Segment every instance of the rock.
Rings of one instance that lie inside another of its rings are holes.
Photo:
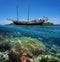
[[[60,59],[54,56],[48,55],[48,62],[60,62]]]
[[[56,56],[57,57],[60,59],[60,53],[57,53]]]
[[[9,46],[10,44],[11,50],[10,48],[11,51],[9,55],[11,62],[20,62],[16,59],[19,59],[21,62],[21,58],[25,58],[23,57],[25,56],[26,58],[27,56],[27,61],[33,62],[34,60],[34,56],[38,56],[40,54],[46,50],[44,49],[46,49],[44,44],[40,41],[34,38],[26,37],[19,37],[21,38],[16,38],[12,39],[13,41],[10,40]],[[23,56],[21,55],[25,55]],[[38,53],[37,54],[37,52],[38,52]],[[22,59],[22,60],[23,60],[24,59]]]
[[[51,47],[51,51],[56,54],[56,53],[60,53],[60,47],[57,45],[53,44]]]
[[[40,55],[39,57],[35,58],[35,62],[37,61],[38,62],[60,62],[60,59],[54,56],[50,55]]]
[[[27,53],[28,60],[31,62],[35,61],[33,60],[34,58],[34,56],[38,56],[38,55],[43,53],[44,51],[45,53],[46,48],[44,44],[40,41],[34,38],[28,37],[16,37],[12,38],[14,37],[10,38],[12,37],[4,39],[0,42],[0,49],[2,49],[2,51],[10,50],[9,55],[9,60],[13,60],[11,61],[16,62],[18,61],[19,62],[22,55],[23,53]],[[19,60],[17,60],[18,58]],[[37,52],[38,52],[38,53],[37,54]]]
[[[9,55],[8,51],[4,51],[6,52],[0,52],[0,62],[5,62],[9,61],[9,58],[8,53]]]
[[[9,44],[10,43],[8,39],[8,41],[4,39],[4,40],[0,42],[0,51],[5,51],[10,49]]]
[[[20,57],[19,53],[14,50],[11,50],[9,53],[9,61],[12,62],[20,62]]]
[[[34,55],[38,55],[45,51],[45,49],[46,49],[44,44],[40,41],[36,39],[28,37],[23,37],[19,38],[15,38],[15,41],[14,39],[11,43],[10,41],[11,48],[15,48],[16,50],[17,51],[23,53],[23,52],[32,53]],[[38,53],[37,54],[37,52],[38,52]]]

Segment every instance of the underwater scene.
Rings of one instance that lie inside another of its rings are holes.
[[[0,62],[60,62],[60,26],[38,26],[40,25],[36,26],[32,26],[22,25],[23,26],[11,25],[12,26],[8,25],[0,25]]]

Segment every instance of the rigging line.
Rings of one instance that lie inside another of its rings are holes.
[[[30,11],[30,0],[28,0],[28,16],[27,21],[29,21]]]
[[[18,9],[18,0],[15,1],[17,1],[16,5],[17,13],[17,22],[19,20]]]

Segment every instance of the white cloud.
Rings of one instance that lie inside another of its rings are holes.
[[[60,18],[58,17],[50,17],[52,18],[48,18],[49,23],[50,22],[53,22],[55,24],[60,24]],[[6,20],[0,20],[0,25],[8,24],[12,23],[12,21]]]
[[[52,18],[49,18],[49,21],[54,23],[55,24],[60,24],[60,18],[56,17]]]
[[[5,20],[1,20],[0,23],[0,25],[9,24],[13,22],[11,21]]]

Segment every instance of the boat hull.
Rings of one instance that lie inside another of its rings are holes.
[[[20,22],[14,21],[12,22],[16,25],[43,25],[43,22],[37,23],[32,23]]]

